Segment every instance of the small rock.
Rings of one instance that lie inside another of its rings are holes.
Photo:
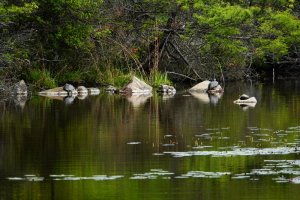
[[[172,86],[167,85],[163,84],[161,85],[160,85],[157,91],[158,92],[170,94],[175,94],[176,93],[176,89]]]
[[[88,92],[87,88],[83,86],[79,86],[77,89],[78,94],[82,95],[83,94],[88,94]]]
[[[100,89],[96,88],[87,88],[87,89],[89,92],[89,94],[94,95],[98,95],[100,93]]]
[[[108,85],[106,89],[104,90],[106,91],[110,91],[114,92],[118,90],[117,89],[116,87],[112,85]]]
[[[26,84],[24,80],[21,80],[21,81],[14,85],[13,92],[18,95],[27,95],[27,88]]]

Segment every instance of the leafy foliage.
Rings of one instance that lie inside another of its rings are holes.
[[[120,77],[127,74],[136,74],[150,80],[155,80],[157,74],[168,72],[181,75],[177,77],[171,77],[175,80],[185,78],[196,80],[212,79],[212,78],[233,80],[256,74],[254,70],[262,66],[277,67],[289,71],[298,69],[300,31],[299,26],[300,2],[292,0],[260,0],[256,1],[228,0],[144,0],[140,1],[64,0],[12,0],[1,2],[0,7],[0,20],[1,34],[0,60],[1,70],[0,75],[3,79],[8,78],[24,78],[39,84],[33,77],[32,70],[47,72],[47,76],[54,80],[56,84],[67,81],[84,81],[94,83],[106,84],[114,82],[113,77]]]
[[[285,56],[289,54],[289,49],[295,45],[298,45],[300,41],[300,32],[298,27],[300,27],[300,21],[289,13],[289,11],[280,12],[278,11],[274,13],[272,9],[268,9],[268,17],[263,17],[259,19],[260,25],[258,32],[260,36],[252,41],[258,46],[256,50],[258,56],[264,59],[270,59],[275,61],[279,61]]]

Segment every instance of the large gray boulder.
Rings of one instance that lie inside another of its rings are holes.
[[[187,91],[192,92],[199,92],[216,93],[220,93],[224,92],[224,91],[220,85],[219,85],[217,81],[215,81],[215,80],[211,82],[211,81],[206,80],[206,81],[201,82],[194,86]]]
[[[194,86],[187,91],[191,92],[207,92],[208,90],[208,86],[209,88],[210,81],[206,80],[207,81],[203,81]]]
[[[120,93],[151,93],[152,91],[152,87],[147,84],[143,81],[134,76],[129,82],[127,85],[120,89]]]

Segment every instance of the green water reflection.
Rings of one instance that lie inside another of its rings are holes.
[[[299,160],[298,149],[289,154],[244,155],[216,157],[209,155],[174,156],[169,152],[212,151],[228,152],[233,148],[241,149],[250,148],[263,149],[285,147],[297,148],[300,140],[300,82],[292,81],[253,85],[245,84],[230,84],[226,85],[224,94],[218,97],[210,97],[206,95],[194,95],[180,89],[174,96],[160,96],[154,92],[150,97],[132,97],[128,99],[119,95],[113,95],[103,92],[96,96],[88,96],[84,99],[75,99],[70,105],[61,100],[36,96],[26,101],[25,105],[21,106],[11,101],[0,101],[0,199],[7,199],[273,199],[297,199],[299,185],[289,181],[278,183],[273,178],[283,177],[287,180],[298,176],[298,163],[287,167],[294,170],[293,174],[280,173],[272,175],[251,174],[250,178],[234,179],[237,175],[250,173],[254,169],[271,169],[277,171],[285,167],[266,162],[269,160]],[[232,103],[243,93],[256,97],[258,102],[254,107],[246,108]],[[193,177],[185,175],[200,171],[206,173],[227,172],[229,173],[218,177],[214,176]],[[28,181],[26,174],[45,178],[41,181]],[[63,175],[73,175],[73,179],[66,180]],[[12,180],[16,176],[23,180]],[[94,177],[108,177],[100,180]],[[56,178],[52,175],[60,175],[63,177]],[[110,177],[121,176],[115,179]]]

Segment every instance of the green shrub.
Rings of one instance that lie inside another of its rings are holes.
[[[42,87],[53,88],[57,86],[57,85],[54,78],[52,78],[50,72],[44,69],[32,69],[34,70],[30,70],[28,75],[27,76],[27,80],[33,84],[37,86]]]

